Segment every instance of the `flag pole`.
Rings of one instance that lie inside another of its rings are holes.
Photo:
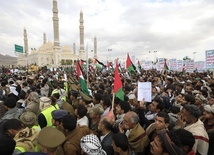
[[[213,79],[214,77],[214,67],[213,69]]]
[[[112,109],[114,109],[114,103],[115,97],[115,93],[113,93],[112,104]]]
[[[89,88],[89,84],[88,80],[89,82],[88,73],[88,43],[87,41],[86,54],[86,64],[87,78],[87,88]]]

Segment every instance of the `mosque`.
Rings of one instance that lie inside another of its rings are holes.
[[[30,65],[35,64],[39,67],[47,66],[54,67],[58,67],[64,64],[62,63],[65,62],[74,62],[74,60],[76,60],[81,59],[86,60],[86,52],[84,46],[84,24],[83,13],[84,12],[80,11],[80,18],[79,22],[80,24],[79,29],[80,43],[78,53],[76,53],[76,45],[77,44],[73,43],[73,51],[68,45],[62,46],[60,46],[59,31],[59,22],[58,11],[57,0],[53,0],[53,10],[52,8],[53,14],[53,24],[54,42],[47,42],[46,39],[46,35],[44,32],[43,37],[43,45],[37,49],[33,48],[32,47],[30,52],[29,53],[28,46],[27,30],[24,27],[24,34],[23,32],[24,40],[24,54],[20,55],[19,54],[17,65],[22,66],[26,66]],[[97,58],[97,39],[98,38],[94,37],[94,51],[93,49],[94,54],[94,58]]]

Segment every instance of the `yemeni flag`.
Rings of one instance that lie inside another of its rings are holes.
[[[122,90],[122,83],[120,77],[120,75],[118,69],[119,66],[117,61],[116,60],[116,64],[114,78],[114,87],[113,92],[115,93],[116,97],[117,97],[121,100],[124,101],[124,94]]]
[[[169,70],[168,66],[166,62],[166,59],[164,59],[164,70],[166,70],[164,71]]]
[[[79,79],[80,84],[82,92],[87,95],[89,95],[89,92],[84,78],[82,72],[80,68],[79,62],[77,60],[76,65],[76,69],[77,75]]]
[[[135,73],[136,68],[133,64],[129,56],[129,54],[127,54],[126,67],[126,68],[131,74]]]

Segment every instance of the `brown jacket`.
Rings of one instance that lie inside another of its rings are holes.
[[[66,135],[66,140],[64,144],[63,143],[63,147],[65,155],[79,155],[81,154],[80,139],[84,136],[90,134],[90,131],[88,127],[86,126],[77,126],[75,129]]]
[[[129,137],[128,135],[128,140],[131,147],[136,153],[143,152],[145,147],[149,144],[149,139],[144,129],[143,129],[139,123],[130,131]]]

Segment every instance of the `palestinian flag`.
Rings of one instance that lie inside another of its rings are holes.
[[[96,68],[101,70],[102,69],[102,65],[99,64],[97,59],[94,59],[93,63],[95,64],[93,65],[97,67]]]
[[[129,54],[127,54],[126,67],[126,68],[129,72],[133,74],[134,73],[135,73],[136,68],[133,64],[129,56]]]
[[[169,70],[168,66],[166,62],[166,59],[164,59],[164,68],[162,69],[166,70],[164,71]]]
[[[105,68],[106,67],[102,62],[97,59],[96,58],[96,62]]]
[[[119,66],[117,61],[116,60],[116,64],[114,78],[114,87],[113,92],[115,93],[116,97],[117,97],[121,100],[124,101],[124,94],[122,90],[122,83],[120,77],[120,75],[118,69]]]
[[[82,59],[80,61],[80,65],[82,65],[86,64],[86,61]]]
[[[89,92],[84,78],[82,72],[80,68],[79,62],[77,60],[76,65],[76,69],[77,75],[79,79],[80,84],[82,92],[87,95],[89,95]]]

